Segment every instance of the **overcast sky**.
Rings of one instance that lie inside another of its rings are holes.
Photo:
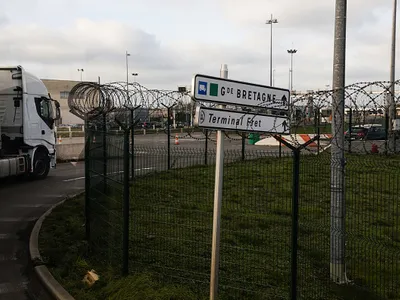
[[[130,0],[16,0],[10,1],[0,0],[0,62],[2,66],[20,64],[29,71],[42,78],[80,80],[79,67],[84,69],[83,80],[96,80],[99,75],[103,82],[126,80],[125,50],[129,51],[129,73],[138,72],[137,81],[150,88],[176,89],[177,85],[190,85],[193,74],[199,73],[218,76],[221,64],[228,64],[229,78],[269,85],[270,25],[264,24],[271,14],[279,21],[273,28],[273,67],[275,71],[275,86],[288,88],[290,59],[287,49],[294,48],[298,50],[294,57],[294,90],[322,89],[332,81],[334,18],[335,0]],[[389,80],[392,0],[352,0],[348,2],[347,59],[347,73],[346,84],[362,81]]]

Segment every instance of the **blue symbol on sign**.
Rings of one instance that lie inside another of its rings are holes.
[[[198,94],[201,95],[207,95],[207,82],[199,81],[198,88]]]

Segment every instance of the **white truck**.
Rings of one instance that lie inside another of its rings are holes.
[[[25,174],[37,179],[47,178],[50,168],[56,168],[56,153],[55,120],[60,119],[60,106],[58,102],[52,99],[43,82],[38,78],[27,72],[20,66],[14,67],[0,67],[0,178]]]

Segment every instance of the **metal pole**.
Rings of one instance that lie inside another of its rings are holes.
[[[268,25],[271,25],[271,29],[270,44],[270,86],[274,85],[273,84],[273,71],[272,58],[273,40],[273,23],[278,23],[277,19],[273,19],[273,15],[271,13],[271,19],[266,21],[267,26]]]
[[[271,13],[271,26],[270,43],[270,86],[272,86],[272,68],[273,70],[272,62],[272,58],[273,44],[272,46],[273,42],[273,24],[272,19],[273,21],[273,16]]]
[[[293,54],[294,54],[292,51],[291,56],[291,87],[290,92],[294,91],[293,90]]]
[[[396,40],[397,6],[397,0],[394,0],[393,14],[392,25],[392,34],[391,57],[391,61],[390,84],[391,82],[390,89],[390,99],[389,116],[390,120],[389,124],[391,133],[392,131],[391,142],[391,149],[396,153],[396,144],[395,135],[393,129],[393,123],[396,118],[396,112],[395,89],[395,74],[396,44]]]
[[[170,136],[171,132],[170,127],[171,124],[170,119],[170,115],[171,109],[169,106],[167,109],[168,118],[167,125],[167,141],[168,147],[167,145],[168,153],[167,163],[168,165],[168,171],[171,167],[171,163],[170,150],[171,147],[170,142]]]
[[[273,39],[273,24],[272,22],[273,16],[271,13],[271,31],[270,40],[271,38],[270,45],[270,86],[272,86],[272,68],[273,70],[272,63],[272,57],[273,45],[272,47]]]
[[[90,152],[91,132],[89,129],[89,123],[86,119],[85,122],[85,156],[85,229],[86,239],[88,242],[90,248]]]
[[[320,133],[320,119],[319,121],[320,113],[319,109],[318,107],[315,111],[314,117],[315,121],[315,131],[318,137],[317,142],[317,154],[321,153],[320,152],[320,137],[319,139]]]
[[[286,51],[290,54],[290,61],[289,78],[289,88],[292,93],[293,89],[293,55],[298,52],[297,51],[296,49],[290,49]]]
[[[218,299],[218,291],[219,259],[220,237],[220,226],[221,216],[222,196],[223,180],[224,154],[224,140],[223,131],[217,129],[217,144],[216,161],[215,182],[214,199],[213,222],[212,247],[211,265],[210,288],[210,300],[214,300]],[[228,78],[228,72],[227,65],[223,65],[221,68],[220,75],[221,78]],[[224,105],[218,105],[219,108],[224,108]]]
[[[385,153],[387,156],[388,152],[388,141],[389,125],[390,127],[389,122],[389,116],[386,110],[385,115],[385,119],[384,123],[386,124],[384,124],[385,130]]]
[[[129,271],[129,208],[130,210],[129,203],[130,192],[129,175],[129,127],[124,130],[124,160],[123,158],[124,164],[123,168],[124,170],[124,177],[123,198],[124,199],[123,206],[123,262],[122,271],[123,275],[127,275]]]
[[[340,284],[347,282],[345,263],[345,208],[344,185],[344,168],[345,164],[344,151],[344,128],[345,74],[346,40],[346,30],[347,0],[336,0],[334,53],[333,76],[333,101],[332,105],[333,111],[332,130],[333,138],[331,148],[331,217],[330,240],[330,276],[333,281]]]
[[[241,153],[242,155],[242,161],[246,160],[245,159],[245,144],[246,138],[244,134],[242,136],[242,149],[241,147],[242,153]]]
[[[135,123],[134,116],[134,109],[131,109],[130,113],[131,125],[131,129],[130,131],[131,135],[130,139],[131,137],[131,177],[133,181],[134,175],[135,166],[134,161],[134,127]]]
[[[352,139],[351,141],[352,125],[353,127],[352,120],[352,108],[350,108],[349,111],[349,126],[348,133],[349,139],[348,143],[349,143],[348,147],[348,151],[350,154],[352,150],[351,149]]]
[[[292,216],[291,249],[291,272],[290,295],[290,299],[293,300],[297,299],[297,263],[298,241],[298,219],[299,211],[298,207],[299,201],[299,192],[300,170],[300,158],[301,150],[305,148],[319,138],[316,136],[305,143],[296,148],[291,144],[284,140],[278,135],[275,135],[274,138],[281,141],[287,148],[292,150],[293,154],[293,165],[292,188]]]
[[[127,99],[128,97],[128,88],[129,80],[128,75],[129,71],[128,64],[128,56],[130,56],[130,55],[126,50],[126,76],[127,92]]]
[[[293,149],[293,175],[292,182],[293,186],[292,197],[292,233],[291,235],[292,239],[291,244],[292,248],[291,255],[291,300],[297,300],[297,254],[298,242],[297,244],[298,236],[298,209],[299,191],[300,169],[300,149]]]
[[[204,160],[205,158],[204,164],[207,165],[208,163],[208,131],[206,128],[205,133],[205,137],[206,135],[205,142],[205,153],[204,153],[205,155]]]

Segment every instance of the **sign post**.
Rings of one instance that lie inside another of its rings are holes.
[[[231,80],[227,80],[228,74],[227,65],[221,67],[221,78],[203,75],[195,75],[192,84],[192,96],[194,100],[219,104],[217,108],[197,107],[195,122],[197,126],[217,130],[216,168],[215,179],[213,221],[211,265],[210,288],[210,300],[217,300],[218,290],[218,281],[220,250],[220,232],[222,199],[224,156],[224,142],[223,129],[231,130],[254,132],[266,132],[278,134],[285,133],[289,133],[289,125],[288,118],[276,115],[270,115],[255,113],[249,111],[227,110],[225,105],[231,105],[245,107],[252,107],[288,111],[289,105],[290,94],[289,90],[255,84]]]
[[[219,260],[220,240],[220,229],[221,217],[222,197],[223,179],[224,155],[224,138],[222,130],[218,130],[217,133],[216,164],[215,179],[214,198],[213,221],[212,244],[211,265],[210,288],[210,300],[214,300],[217,299],[218,289]],[[227,65],[222,65],[220,73],[221,77],[226,79],[228,76],[228,72]],[[223,108],[223,105],[219,105],[219,108]]]

